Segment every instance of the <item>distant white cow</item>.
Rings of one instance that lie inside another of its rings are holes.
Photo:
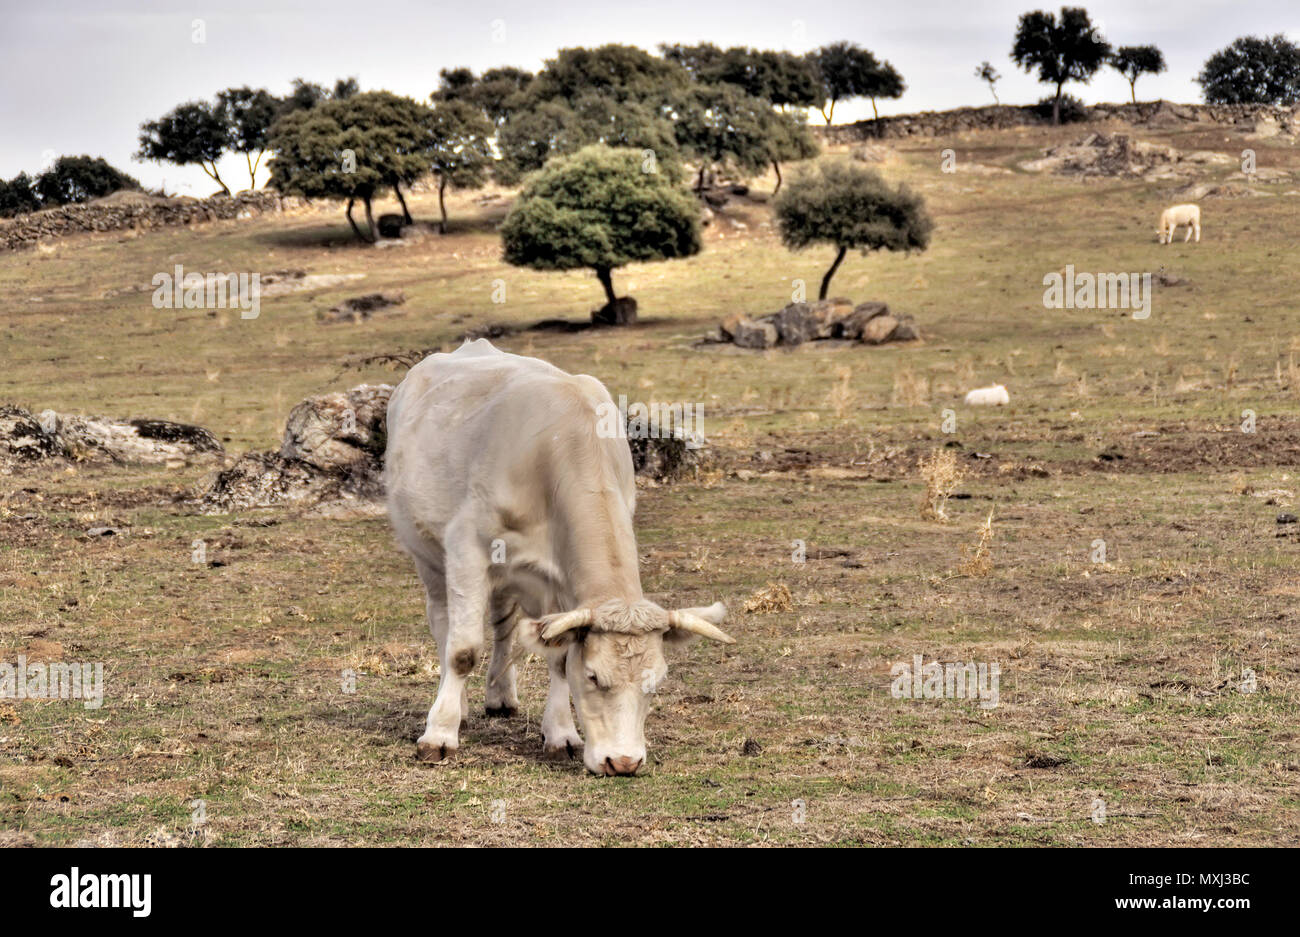
[[[972,390],[965,397],[965,404],[969,406],[1000,406],[1009,404],[1009,395],[1005,387],[1001,384]]]
[[[482,339],[448,353],[433,354],[412,368],[390,397],[387,426],[386,478],[391,521],[401,542],[411,554],[426,592],[426,612],[442,660],[439,689],[416,749],[421,760],[441,760],[456,753],[460,728],[467,715],[466,680],[483,652],[485,624],[494,625],[495,644],[485,684],[488,715],[513,715],[518,709],[512,637],[547,657],[551,685],[540,726],[546,753],[573,756],[583,745],[569,708],[571,695],[586,736],[584,763],[599,775],[634,775],[645,761],[644,723],[653,690],[666,674],[663,643],[701,636],[731,644],[733,640],[717,627],[727,612],[722,604],[670,612],[643,597],[633,525],[635,498],[634,472],[627,439],[599,432],[598,407],[614,405],[605,387],[593,377],[571,375],[545,362],[500,351]]]
[[[1187,231],[1184,242],[1190,241],[1195,235],[1195,241],[1199,243],[1201,231],[1200,220],[1200,209],[1198,205],[1189,203],[1173,206],[1165,210],[1161,215],[1158,233],[1160,243],[1166,244],[1171,243],[1176,229],[1181,225],[1187,225]]]

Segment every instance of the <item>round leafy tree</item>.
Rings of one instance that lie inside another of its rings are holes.
[[[527,184],[501,226],[506,262],[538,270],[592,269],[603,286],[608,305],[595,314],[598,321],[626,322],[635,318],[635,304],[615,296],[611,271],[628,263],[688,257],[701,251],[699,204],[680,186],[678,176],[663,165],[647,161],[640,151],[595,144],[568,156],[554,157]]]
[[[1300,47],[1279,33],[1271,38],[1241,37],[1209,58],[1196,80],[1202,87],[1205,101],[1211,104],[1234,104],[1238,103],[1288,105],[1300,100]]]
[[[294,110],[278,119],[270,131],[270,144],[276,155],[269,162],[271,173],[270,185],[282,192],[347,200],[346,216],[359,240],[374,242],[378,233],[373,217],[372,201],[390,187],[403,205],[405,217],[410,218],[400,188],[429,171],[433,161],[432,111],[426,105],[386,92],[378,91],[327,100],[309,108]],[[363,204],[370,234],[363,234],[351,215],[357,200]]]
[[[1089,83],[1096,71],[1109,59],[1111,48],[1092,23],[1085,8],[1062,7],[1060,19],[1050,12],[1038,11],[1023,14],[1020,18],[1011,57],[1026,73],[1037,69],[1039,82],[1056,86],[1053,101],[1053,124],[1060,124],[1063,85],[1070,81]]]
[[[820,283],[819,299],[826,299],[831,280],[849,249],[902,251],[923,250],[928,246],[933,225],[921,198],[903,185],[893,188],[874,170],[841,161],[819,161],[794,177],[775,201],[774,208],[782,240],[789,249],[798,250],[814,244],[829,244],[837,249],[836,257]]]
[[[1136,94],[1135,89],[1136,81],[1144,74],[1159,74],[1166,70],[1165,59],[1160,49],[1152,44],[1143,46],[1121,46],[1113,53],[1108,61],[1112,68],[1121,73],[1130,84],[1132,102],[1136,104]]]

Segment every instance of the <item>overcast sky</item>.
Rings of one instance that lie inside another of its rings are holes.
[[[36,172],[55,154],[100,155],[150,186],[200,196],[216,189],[200,169],[134,162],[140,124],[187,100],[212,98],[218,89],[246,84],[284,94],[295,76],[330,85],[336,77],[356,76],[364,90],[385,89],[425,101],[443,67],[514,65],[535,70],[559,48],[621,42],[655,51],[659,42],[710,42],[803,52],[839,39],[859,43],[895,65],[909,86],[902,99],[880,103],[882,115],[991,103],[987,87],[972,76],[977,63],[987,58],[1004,76],[998,91],[1004,103],[1032,103],[1048,91],[1017,70],[1008,57],[1018,16],[1031,8],[1057,9],[1031,0],[658,0],[654,2],[470,0],[450,3],[391,0],[231,0],[204,4],[137,0],[46,0],[8,5],[0,35],[0,177]],[[1241,35],[1285,33],[1300,41],[1300,0],[1093,0],[1084,4],[1113,45],[1156,43],[1165,52],[1169,72],[1138,84],[1141,99],[1201,100],[1193,78],[1209,55]],[[1088,86],[1067,86],[1087,102],[1128,100],[1128,85],[1109,68]],[[221,172],[234,189],[248,185],[242,156],[222,161]],[[855,101],[836,108],[836,123],[871,115],[869,103]]]

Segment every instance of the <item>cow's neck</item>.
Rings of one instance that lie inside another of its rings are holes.
[[[636,544],[630,513],[617,490],[584,479],[557,491],[557,513],[554,519],[558,565],[567,577],[569,588],[577,601],[577,607],[593,607],[612,598],[632,602],[642,599]]]

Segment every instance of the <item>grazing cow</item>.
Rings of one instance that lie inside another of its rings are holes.
[[[1181,225],[1187,225],[1187,231],[1184,242],[1190,241],[1194,233],[1195,239],[1199,244],[1201,231],[1200,222],[1200,209],[1198,205],[1189,203],[1173,206],[1165,210],[1161,215],[1158,233],[1160,243],[1170,244],[1177,228]]]
[[[980,388],[969,391],[964,400],[967,406],[1000,406],[1009,404],[1009,395],[1004,385],[999,384],[984,388]]]
[[[664,643],[698,636],[734,644],[717,626],[727,613],[724,605],[669,611],[643,597],[633,528],[634,472],[627,440],[598,434],[598,406],[614,406],[605,386],[591,376],[571,375],[541,360],[504,353],[482,338],[451,352],[431,355],[412,368],[393,393],[388,407],[386,473],[390,518],[399,539],[412,556],[425,589],[428,623],[441,655],[440,685],[416,750],[419,759],[441,761],[457,752],[459,729],[467,715],[466,680],[483,652],[485,624],[493,625],[495,641],[487,676],[486,709],[489,715],[513,715],[518,707],[511,635],[547,658],[550,687],[541,723],[545,754],[573,756],[583,745],[569,709],[571,696],[586,736],[584,765],[597,775],[634,775],[645,761],[644,723],[652,692],[665,675]]]

